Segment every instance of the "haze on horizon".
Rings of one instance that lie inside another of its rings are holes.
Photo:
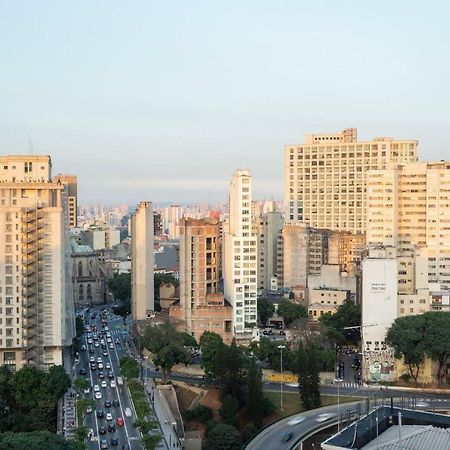
[[[148,0],[125,2],[114,0],[66,2],[44,0],[39,2],[0,2],[0,154],[32,152],[52,155],[54,173],[70,173],[78,176],[80,203],[135,203],[143,199],[157,202],[225,202],[233,170],[248,167],[254,179],[254,198],[282,198],[284,144],[302,142],[304,133],[337,131],[346,127],[358,127],[359,139],[370,139],[380,135],[420,140],[420,159],[448,159],[449,97],[450,62],[448,58],[450,3],[442,1],[423,2],[410,0],[368,2],[306,1],[215,1],[157,2]]]

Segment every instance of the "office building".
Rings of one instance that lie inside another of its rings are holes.
[[[179,227],[180,243],[180,299],[169,307],[170,318],[179,322],[178,328],[191,334],[198,341],[205,330],[220,334],[225,342],[230,343],[233,335],[232,323],[233,313],[231,305],[225,301],[223,294],[219,292],[219,222],[215,219],[210,218],[196,219],[181,218]]]
[[[74,314],[72,293],[70,252],[68,231],[67,186],[53,181],[51,177],[51,160],[49,156],[0,156],[0,365],[6,365],[15,371],[28,363],[43,368],[63,364],[62,353],[64,347],[71,344],[74,334]]]
[[[362,142],[357,140],[357,129],[350,128],[335,134],[318,134],[305,136],[305,144],[285,145],[285,190],[284,194],[285,210],[285,220],[291,222],[302,222],[311,227],[357,233],[365,232],[366,210],[366,174],[368,170],[385,168],[387,164],[413,162],[417,160],[418,141],[412,140],[396,140],[384,137]]]
[[[225,298],[233,307],[233,320],[234,332],[237,334],[251,331],[257,324],[257,237],[253,234],[251,210],[252,205],[251,176],[247,170],[237,170],[232,178],[229,199],[229,216],[228,221],[224,223],[224,290]]]
[[[154,311],[154,245],[154,220],[152,202],[140,202],[131,218],[131,231],[132,249],[131,253],[132,295],[131,303],[132,317],[134,321],[141,321],[147,319],[152,311]]]
[[[54,182],[60,183],[66,185],[68,189],[67,192],[68,211],[69,225],[70,228],[76,228],[77,226],[78,203],[77,198],[77,177],[73,175],[66,175],[60,174],[54,177]]]

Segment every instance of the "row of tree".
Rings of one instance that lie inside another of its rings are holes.
[[[408,367],[410,375],[417,385],[420,370],[427,356],[437,362],[437,372],[436,376],[439,385],[442,385],[447,375],[448,369],[447,365],[450,357],[450,312],[438,311],[432,311],[422,314],[397,318],[387,332],[386,343],[395,349],[395,356],[399,358],[403,357],[405,363]]]
[[[285,299],[280,302],[276,312],[278,316],[282,317],[286,326],[288,326],[297,319],[304,318],[308,316],[307,310],[304,306]],[[275,307],[273,303],[270,299],[263,297],[259,297],[257,303],[257,311],[260,322],[265,326],[269,320],[275,313]]]
[[[26,366],[15,373],[10,372],[6,367],[0,367],[0,432],[10,431],[15,432],[47,431],[55,433],[57,422],[57,401],[67,390],[70,386],[70,379],[62,366],[53,366],[46,372],[31,366]]]

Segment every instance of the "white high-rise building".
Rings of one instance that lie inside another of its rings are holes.
[[[154,224],[152,202],[141,202],[138,206],[136,212],[132,215],[131,221],[132,257],[132,299],[131,303],[132,317],[134,321],[139,321],[147,319],[149,315],[154,309]]]
[[[224,225],[224,290],[225,298],[233,307],[233,318],[234,332],[237,334],[251,331],[257,324],[257,237],[253,234],[252,225],[252,212],[251,176],[248,170],[237,170],[233,176],[230,187],[229,204],[229,219]]]
[[[29,363],[43,368],[62,364],[62,348],[71,344],[74,334],[74,316],[70,253],[68,230],[67,186],[51,180],[51,160],[49,156],[0,156],[0,365],[7,365],[16,370]]]

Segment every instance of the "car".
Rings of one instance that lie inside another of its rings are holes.
[[[117,446],[118,444],[118,440],[117,436],[113,436],[112,438],[111,436],[110,444],[113,446]]]
[[[102,363],[103,361],[101,357],[98,357],[97,359],[97,363]]]
[[[79,374],[82,375],[86,375],[87,373],[86,369],[82,368],[79,369]]]
[[[86,351],[87,348],[86,345],[82,344],[84,345],[81,345],[81,351]]]
[[[132,413],[130,408],[128,407],[126,408],[125,409],[125,416],[130,417],[132,416]]]
[[[99,392],[100,390],[100,389],[99,385],[95,384],[93,388],[94,392]]]
[[[296,417],[287,422],[288,425],[293,426],[298,424],[304,421],[305,419],[305,417],[299,416],[297,417]]]
[[[106,380],[102,380],[101,385],[102,388],[107,388],[107,384]]]
[[[90,337],[87,341],[88,344],[93,344],[93,341]]]
[[[97,418],[103,418],[104,416],[104,411],[101,409],[100,409],[96,411],[96,414]]]
[[[120,340],[119,339],[115,339],[115,344],[118,345],[120,344]]]
[[[98,363],[98,367],[99,369],[103,369],[103,367],[104,367],[102,363]]]
[[[101,345],[105,345],[105,340],[103,339],[101,339],[100,342]]]
[[[108,342],[106,343],[111,343],[112,341],[111,337],[107,337],[106,341]]]
[[[116,427],[114,423],[110,423],[112,424],[108,424],[108,432],[114,432],[116,431]]]
[[[105,365],[106,370],[107,369],[111,369],[111,365],[108,361]]]
[[[104,356],[108,356],[108,353],[106,349],[105,350],[104,349],[102,353],[103,355]]]
[[[84,394],[90,394],[90,387],[88,387],[83,390]]]
[[[94,354],[95,352],[95,350],[91,347],[89,350],[90,355],[91,354]]]
[[[114,344],[112,343],[110,343],[109,346],[110,349],[114,349]]]
[[[107,331],[106,334],[107,338],[111,338],[112,337],[111,332]]]
[[[282,442],[287,442],[291,440],[293,436],[293,432],[292,431],[288,431],[284,433],[283,432],[282,438]]]
[[[94,363],[96,361],[95,358],[96,357],[91,356],[89,360],[91,362],[89,363]]]
[[[329,420],[337,416],[336,415],[335,413],[321,413],[323,414],[319,414],[316,418],[316,422],[321,423]]]
[[[124,419],[122,417],[118,417],[116,420],[117,427],[118,426],[123,426],[124,424]]]
[[[104,404],[105,408],[110,408],[112,404],[110,400],[106,400]]]
[[[101,370],[98,374],[98,376],[101,380],[101,378],[105,378],[105,376],[103,372]]]
[[[120,405],[120,404],[119,400],[115,399],[112,402],[112,406],[115,407],[119,407]]]
[[[102,393],[100,392],[96,392],[95,395],[95,399],[98,400],[102,399]]]
[[[107,413],[106,416],[106,421],[112,421],[113,419],[112,415],[111,413]]]
[[[110,382],[110,386],[111,388],[115,388],[116,387],[116,383],[114,379],[113,378]]]
[[[99,343],[96,341],[94,344],[95,347],[99,347]]]
[[[105,450],[103,449],[108,449],[109,447],[107,440],[101,440],[100,445],[100,449]]]
[[[96,370],[97,368],[97,367],[96,363],[91,363],[90,365],[90,369],[92,370]]]
[[[110,371],[112,370],[108,371],[108,378],[113,379],[114,377],[114,375],[112,371]]]
[[[91,406],[88,406],[86,409],[86,414],[91,414],[93,410]]]
[[[107,432],[106,428],[102,426],[100,427],[99,428],[99,434],[106,434]]]
[[[88,430],[88,438],[92,438],[94,436],[94,432],[92,428]]]
[[[106,344],[101,344],[101,348],[102,350],[106,350],[107,348]]]

